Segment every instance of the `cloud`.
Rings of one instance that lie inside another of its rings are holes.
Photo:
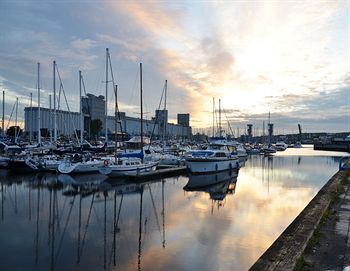
[[[36,63],[41,62],[43,87],[49,91],[51,87],[52,60],[56,60],[67,89],[76,90],[77,70],[83,70],[87,87],[94,94],[103,94],[104,49],[109,46],[120,92],[120,100],[127,113],[138,104],[134,101],[128,102],[131,86],[135,80],[136,63],[144,62],[144,78],[145,88],[150,106],[149,111],[153,112],[157,105],[164,80],[168,79],[170,97],[168,107],[172,120],[179,111],[191,113],[191,123],[197,126],[208,127],[212,121],[209,111],[212,107],[212,97],[221,98],[225,108],[238,110],[243,113],[241,123],[251,116],[263,115],[270,110],[275,113],[297,118],[300,111],[308,113],[317,107],[316,98],[331,94],[342,88],[349,87],[347,24],[349,5],[346,1],[296,2],[259,1],[255,2],[199,2],[187,4],[181,2],[137,1],[105,1],[98,5],[94,1],[83,5],[77,2],[68,5],[67,3],[36,5],[35,1],[29,1],[25,4],[5,2],[0,25],[5,30],[1,36],[0,75],[11,83],[6,83],[13,93],[24,93],[22,86],[28,88],[35,86]],[[330,99],[322,105],[336,104],[336,113],[342,114],[346,109],[344,98],[340,102]],[[322,117],[333,116],[332,111],[318,111]],[[70,91],[71,100],[76,100],[76,92]]]
[[[96,46],[96,41],[88,39],[81,39],[80,38],[73,40],[71,43],[73,48],[80,50],[84,50],[89,49]]]

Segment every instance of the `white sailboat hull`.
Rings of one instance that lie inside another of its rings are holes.
[[[103,163],[102,161],[88,161],[90,162],[67,163],[66,162],[62,163],[58,166],[58,170],[59,172],[64,174],[79,173],[85,173],[98,172],[100,167],[104,164]]]
[[[141,173],[154,171],[156,169],[158,162],[149,162],[151,163],[147,163],[138,165],[129,165],[131,166],[123,165],[110,165],[108,166],[100,167],[99,172],[110,177],[134,176],[140,175]]]

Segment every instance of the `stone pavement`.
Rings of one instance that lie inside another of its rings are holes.
[[[344,186],[344,190],[334,202],[330,205],[328,210],[323,217],[319,226],[315,231],[313,237],[311,238],[303,256],[304,264],[300,270],[308,271],[315,270],[320,271],[318,270],[350,271],[350,241],[349,237],[350,225],[350,189],[349,176],[348,181]]]

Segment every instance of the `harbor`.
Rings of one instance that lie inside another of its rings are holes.
[[[1,170],[1,218],[0,229],[4,238],[0,250],[4,259],[2,267],[7,270],[24,267],[28,270],[59,270],[74,267],[74,271],[89,268],[96,270],[161,270],[172,265],[173,269],[230,270],[248,270],[286,229],[325,184],[338,170],[340,160],[344,153],[314,151],[312,146],[303,146],[303,148],[290,148],[271,156],[257,155],[250,155],[237,173],[223,172],[200,175],[183,174],[178,176],[149,180],[110,179],[100,174],[85,174],[71,175],[51,173],[8,175],[6,170]],[[20,264],[16,259],[21,258]]]
[[[349,36],[350,0],[294,1],[257,0],[253,1],[73,1],[1,0],[0,5],[0,25],[2,30],[0,51],[0,270],[55,271],[134,271],[317,271],[321,270],[350,271],[350,73]]]

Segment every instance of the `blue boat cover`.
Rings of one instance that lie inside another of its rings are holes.
[[[141,152],[134,152],[126,153],[122,153],[118,154],[119,159],[120,158],[124,157],[137,158],[143,159],[144,158],[144,154],[143,151],[139,151]]]
[[[208,151],[204,150],[202,151],[197,151],[191,152],[192,156],[195,157],[205,157],[210,156],[215,153],[212,151]]]

